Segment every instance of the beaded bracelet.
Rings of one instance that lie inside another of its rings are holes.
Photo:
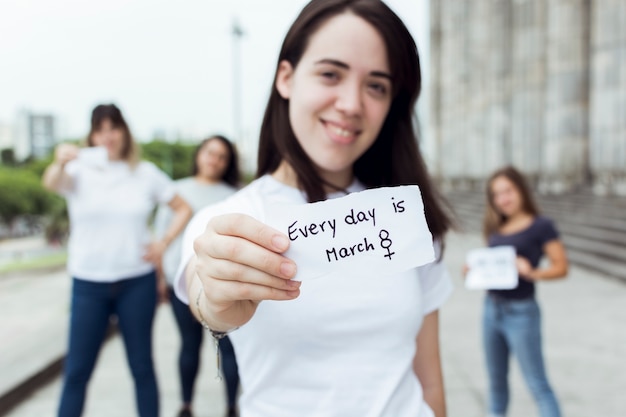
[[[217,331],[210,328],[210,327],[204,318],[201,311],[199,303],[203,292],[202,288],[201,291],[199,291],[195,301],[195,306],[198,313],[199,322],[205,330],[208,330],[213,337],[218,340],[222,339],[227,336],[229,332],[225,331]],[[237,329],[232,329],[235,330]]]
[[[198,313],[198,318],[200,323],[205,330],[208,330],[213,338],[216,351],[216,364],[217,372],[216,379],[222,381],[222,376],[220,372],[221,368],[221,358],[219,346],[219,341],[227,336],[229,332],[223,331],[218,331],[211,329],[206,321],[202,315],[199,303],[201,296],[204,291],[201,287],[201,290],[199,291],[195,301],[195,306]]]

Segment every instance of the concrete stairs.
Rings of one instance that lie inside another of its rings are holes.
[[[626,283],[626,198],[597,196],[586,191],[574,194],[558,195],[538,195],[537,199],[541,212],[556,221],[557,225],[567,249],[570,262],[577,265],[619,280]],[[485,200],[484,193],[475,191],[454,191],[444,194],[456,213],[462,230],[473,231],[481,231]]]

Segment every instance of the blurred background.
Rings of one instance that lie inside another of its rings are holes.
[[[431,42],[430,67],[431,111],[427,126],[434,150],[433,169],[448,185],[459,186],[478,181],[502,163],[513,163],[532,177],[542,193],[559,193],[591,188],[595,194],[626,194],[626,6],[621,0],[528,0],[498,1],[480,0],[471,2],[457,1],[432,1],[430,17]]]
[[[16,415],[54,415],[59,386],[44,384],[57,380],[65,344],[69,280],[64,271],[68,223],[64,200],[43,190],[39,180],[58,142],[82,143],[88,131],[89,113],[96,104],[113,102],[121,108],[142,148],[142,155],[176,179],[188,175],[192,151],[199,141],[213,133],[221,133],[236,141],[248,179],[255,170],[257,136],[281,39],[306,0],[185,0],[179,3],[161,0],[110,0],[106,2],[85,2],[77,0],[0,0],[0,309],[0,416],[29,404],[33,408]],[[420,51],[424,87],[416,113],[421,135],[420,143],[429,167],[458,216],[461,227],[448,254],[455,275],[467,248],[478,245],[485,177],[501,165],[514,164],[530,178],[545,212],[557,221],[579,280],[595,279],[599,297],[626,296],[626,264],[626,0],[386,0],[412,31]],[[462,362],[471,357],[452,349],[446,371],[451,385],[453,416],[481,415],[484,380],[479,367],[467,369]],[[573,400],[583,389],[566,380],[589,377],[589,368],[582,368],[561,380],[568,415],[626,416],[626,405],[605,401],[605,411],[599,411],[600,394],[578,403]],[[626,342],[608,331],[609,340],[590,337],[594,342],[561,363],[564,370],[599,353],[597,345],[618,344],[622,350],[600,351],[609,362],[594,365],[594,369],[607,369],[591,380],[621,382],[610,359],[623,357]],[[446,319],[452,330],[443,338],[457,344],[458,329],[479,320],[458,306]],[[568,325],[573,306],[564,304],[545,325],[556,332]],[[623,307],[606,308],[598,323],[623,324]],[[532,400],[523,397],[513,415],[532,415]],[[547,354],[559,357],[572,341],[563,336]],[[168,364],[162,374],[174,373],[173,347],[160,355]],[[221,393],[202,400],[219,416]],[[457,300],[457,305],[475,309],[480,302],[472,295]],[[116,385],[118,376],[98,376],[93,384]],[[165,332],[175,330],[163,315],[162,346],[169,346]],[[573,294],[593,293],[594,289],[574,281]],[[210,381],[200,389],[219,391],[221,386]],[[552,290],[547,295],[561,300],[564,293]],[[177,394],[165,383],[164,393]],[[34,395],[44,385],[49,393]],[[88,415],[98,415],[96,402]]]

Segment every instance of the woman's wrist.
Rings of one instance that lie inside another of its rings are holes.
[[[161,245],[162,245],[164,250],[168,248],[171,243],[173,239],[165,235],[157,242]]]
[[[65,166],[65,163],[56,160],[51,163],[52,167],[60,171],[63,171]]]
[[[170,243],[170,241],[164,238],[159,241],[160,245],[162,245],[164,250],[167,249]]]
[[[211,329],[209,325],[205,319],[205,315],[202,310],[201,304],[201,300],[205,298],[203,288],[200,284],[199,289],[199,290],[196,297],[195,298],[195,303],[196,315],[200,324],[207,330]]]
[[[195,299],[195,307],[197,312],[197,316],[198,320],[204,329],[210,332],[213,337],[217,339],[220,339],[224,337],[230,332],[237,329],[236,328],[220,329],[216,326],[212,326],[206,321],[205,317],[210,316],[206,313],[205,309],[203,313],[203,304],[206,304],[206,298],[204,295],[204,291],[203,287],[199,284],[199,290]]]

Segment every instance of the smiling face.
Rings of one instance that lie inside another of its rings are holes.
[[[385,44],[381,36],[373,26],[361,18],[349,13],[344,13],[331,18],[321,26],[310,38],[307,47],[295,69],[287,60],[280,63],[275,84],[280,95],[289,101],[289,121],[299,144],[313,162],[320,176],[330,183],[344,187],[352,181],[352,165],[375,142],[387,115],[392,99],[391,75]]]
[[[211,139],[206,142],[198,152],[196,159],[196,162],[198,170],[197,176],[207,181],[211,181],[212,182],[221,180],[229,163],[230,156],[230,152],[227,146],[219,139]]]
[[[109,160],[118,160],[122,158],[122,154],[125,144],[124,131],[122,128],[114,126],[114,125],[110,119],[103,119],[98,128],[99,129],[94,130],[91,136],[91,143],[95,146],[101,146],[107,149]]]
[[[491,197],[495,210],[506,217],[511,217],[522,212],[523,210],[523,204],[522,195],[517,187],[511,180],[504,176],[498,176],[493,179],[491,183]]]

